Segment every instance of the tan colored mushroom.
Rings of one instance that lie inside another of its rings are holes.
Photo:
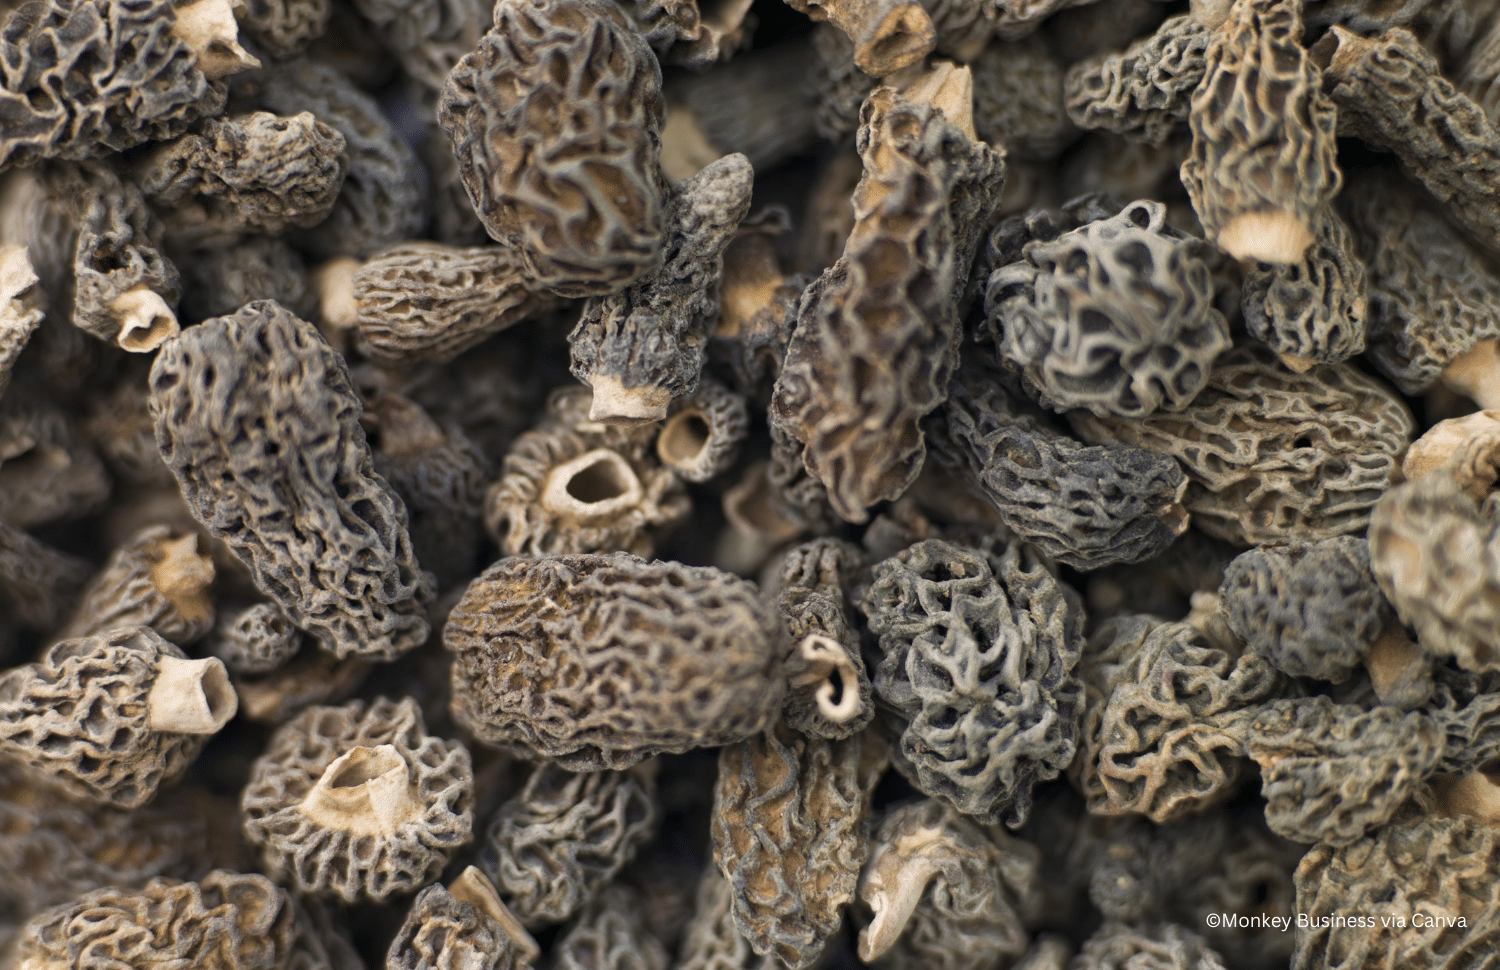
[[[1427,430],[1424,434],[1410,445],[1402,464],[1402,474],[1407,481],[1416,481],[1445,466],[1464,442],[1487,429],[1500,428],[1500,410],[1485,410],[1458,417],[1440,421]]]
[[[163,654],[157,662],[157,677],[147,697],[147,723],[151,730],[184,734],[212,735],[218,732],[233,718],[238,708],[237,694],[229,682],[227,670],[219,658],[181,659]]]
[[[510,939],[527,964],[536,965],[541,955],[540,946],[499,897],[492,883],[479,869],[470,865],[448,885],[448,892],[457,900],[468,904],[496,921]]]
[[[1442,382],[1450,388],[1472,399],[1482,408],[1488,410],[1500,409],[1500,340],[1488,340],[1477,343],[1472,349],[1451,361],[1441,377]]]
[[[12,368],[45,313],[40,306],[42,296],[37,275],[32,266],[26,246],[15,244],[0,244],[0,394],[4,393]]]
[[[922,5],[914,0],[787,0],[788,5],[817,21],[829,21],[843,31],[855,45],[854,61],[861,70],[873,77],[883,77],[915,64],[932,52],[936,43],[936,33],[930,17]]]
[[[176,22],[173,30],[198,56],[197,67],[207,78],[215,80],[249,69],[261,67],[260,61],[238,44],[237,6],[242,11],[244,7],[244,0],[197,0],[192,4],[176,8]]]

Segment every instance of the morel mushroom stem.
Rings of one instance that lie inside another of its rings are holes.
[[[207,735],[216,733],[233,718],[238,708],[238,698],[229,681],[227,670],[221,660],[214,658],[191,660],[162,655],[158,660],[157,677],[147,697],[148,727],[155,731],[184,734]]]
[[[932,847],[940,851],[946,842],[941,828],[923,828],[902,837],[892,845],[880,847],[870,862],[860,888],[860,897],[874,912],[874,920],[859,933],[858,954],[861,961],[869,963],[883,955],[899,939],[931,880],[940,871],[936,862],[926,854]]]
[[[455,900],[468,904],[496,921],[516,947],[526,965],[536,965],[541,955],[541,949],[529,932],[525,929],[501,899],[490,880],[478,869],[471,864],[450,884],[448,890]]]
[[[363,265],[360,260],[347,256],[339,256],[325,262],[312,273],[312,282],[318,295],[320,318],[325,327],[337,330],[347,330],[356,326],[359,316],[359,307],[355,295],[354,275]]]
[[[789,5],[816,20],[827,20],[843,31],[854,44],[854,60],[859,69],[873,77],[883,77],[919,62],[934,49],[936,42],[935,30],[926,9],[912,0],[787,0]]]
[[[1500,341],[1488,340],[1476,344],[1472,349],[1453,360],[1441,376],[1442,382],[1451,389],[1472,399],[1484,410],[1500,409]]]
[[[141,284],[125,292],[111,302],[110,307],[119,317],[120,325],[116,340],[120,347],[133,353],[150,353],[181,331],[174,312],[162,297],[145,285]]]
[[[1438,775],[1433,778],[1433,786],[1437,799],[1437,813],[1450,818],[1468,816],[1488,825],[1500,825],[1500,773],[1479,771],[1463,776]]]
[[[973,72],[967,65],[961,66],[946,61],[938,63],[901,90],[901,96],[912,103],[927,103],[943,111],[945,120],[957,127],[973,142],[979,141],[974,125],[973,114]]]
[[[821,682],[815,693],[817,708],[822,715],[836,724],[844,724],[858,715],[861,709],[858,687],[858,675],[846,651],[838,642],[827,636],[819,634],[809,634],[800,641],[796,649],[807,666],[803,673],[790,680],[791,685],[799,687]]]
[[[617,453],[608,449],[596,449],[556,467],[548,477],[540,498],[544,508],[556,515],[582,521],[603,519],[635,506],[644,497],[641,483],[626,461]]]
[[[176,21],[173,32],[198,54],[197,67],[208,79],[215,80],[249,69],[261,67],[261,62],[238,44],[238,26],[230,0],[199,0],[193,4],[176,8]]]
[[[1415,481],[1444,467],[1463,444],[1471,438],[1494,428],[1500,424],[1500,410],[1483,410],[1475,413],[1440,421],[1410,445],[1402,464],[1402,474],[1406,481]]]
[[[321,825],[361,835],[395,836],[405,822],[420,818],[425,808],[411,785],[405,760],[393,745],[383,744],[375,747],[356,746],[328,766],[317,783],[299,806],[300,812]]]
[[[150,570],[152,583],[162,595],[174,605],[184,618],[194,618],[213,615],[213,601],[209,591],[215,577],[215,568],[211,557],[198,553],[198,537],[194,532],[175,540],[160,542],[151,557],[153,561]]]

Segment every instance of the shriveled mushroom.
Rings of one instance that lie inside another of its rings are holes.
[[[172,30],[197,56],[197,67],[209,80],[215,80],[249,69],[261,67],[260,61],[238,44],[238,28],[234,6],[244,7],[244,0],[196,0],[191,3],[175,7],[176,21]]]
[[[716,381],[705,379],[696,392],[680,401],[666,420],[656,438],[656,452],[661,461],[686,481],[705,482],[730,468],[739,456],[740,446],[749,430],[748,410],[744,398],[732,392]]]
[[[57,635],[61,639],[89,636],[121,627],[148,626],[175,644],[187,645],[203,637],[213,625],[215,613],[211,589],[215,574],[211,558],[198,552],[200,538],[195,532],[176,536],[168,526],[153,526],[138,534],[129,544],[117,550],[104,570],[94,578],[71,619]]]
[[[787,0],[788,4],[813,19],[829,21],[843,31],[854,45],[854,63],[865,73],[874,77],[883,77],[920,62],[935,46],[935,31],[928,13],[917,0]]]

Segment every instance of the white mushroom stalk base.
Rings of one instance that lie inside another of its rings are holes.
[[[926,849],[945,850],[944,832],[935,828],[922,828],[878,849],[866,867],[859,890],[860,897],[874,912],[874,920],[859,933],[858,954],[861,961],[869,963],[886,953],[899,939],[931,880],[940,871],[934,860],[923,854]]]
[[[845,724],[859,715],[860,709],[857,674],[842,645],[824,634],[810,634],[800,641],[797,648],[798,657],[805,665],[804,670],[790,678],[791,685],[801,687],[819,683],[814,695],[818,712],[834,724]]]
[[[197,68],[209,79],[219,79],[248,69],[261,67],[259,60],[245,51],[238,42],[238,27],[231,0],[198,0],[197,3],[176,8],[176,23],[172,31],[198,54]]]
[[[238,697],[229,680],[226,667],[217,657],[193,660],[164,656],[158,662],[157,677],[147,697],[147,725],[151,730],[166,733],[205,735],[217,733],[233,718],[238,708]]]
[[[356,836],[371,835],[388,838],[395,836],[403,825],[422,816],[423,806],[410,779],[406,761],[393,745],[385,744],[373,748],[364,746],[355,747],[330,764],[299,806],[300,813],[328,828],[346,831]]]
[[[1219,248],[1240,260],[1252,260],[1281,265],[1299,262],[1315,238],[1304,222],[1284,211],[1245,213],[1234,218],[1221,230],[1216,241]]]
[[[175,314],[162,297],[143,284],[135,287],[116,298],[110,305],[110,309],[117,316],[120,326],[116,340],[121,349],[135,353],[150,353],[180,332],[180,326]]]

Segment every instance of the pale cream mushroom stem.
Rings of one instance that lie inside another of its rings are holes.
[[[158,661],[156,678],[147,696],[147,727],[156,732],[204,735],[218,733],[238,710],[238,697],[229,680],[226,667],[219,658],[190,659],[163,656]]]

